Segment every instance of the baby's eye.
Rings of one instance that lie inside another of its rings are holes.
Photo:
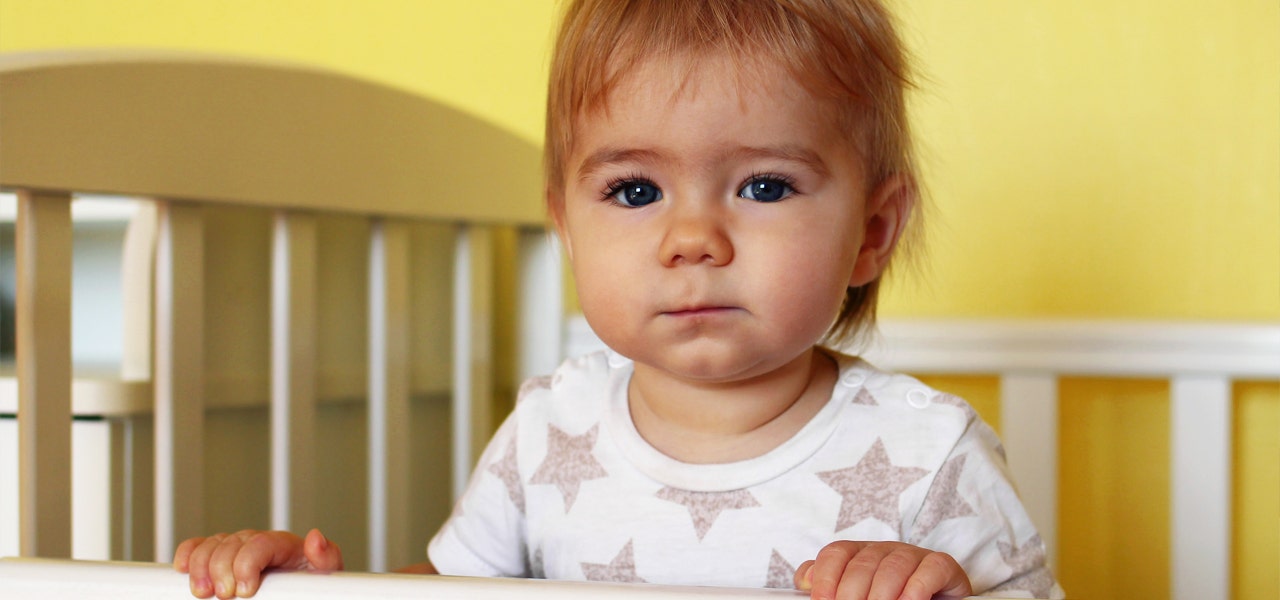
[[[777,202],[791,195],[795,191],[790,182],[784,178],[775,176],[753,176],[737,194],[743,198],[760,202]]]
[[[625,207],[642,207],[662,199],[662,191],[650,181],[632,179],[619,182],[610,186],[605,196]]]

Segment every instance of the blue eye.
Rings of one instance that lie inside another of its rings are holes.
[[[625,207],[642,207],[662,199],[663,195],[660,189],[652,183],[644,180],[629,179],[611,185],[605,196]]]
[[[760,202],[776,202],[790,196],[795,191],[790,182],[784,178],[775,176],[753,176],[737,194],[743,198]]]

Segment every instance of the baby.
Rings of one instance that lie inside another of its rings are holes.
[[[909,67],[886,10],[876,0],[580,0],[565,11],[552,63],[547,115],[546,155],[547,207],[571,263],[584,315],[610,350],[566,361],[553,375],[524,383],[515,409],[491,441],[454,513],[429,545],[429,561],[408,571],[461,575],[798,588],[817,598],[927,598],[988,593],[1059,596],[1040,538],[1015,494],[997,437],[964,401],[821,345],[851,340],[872,325],[879,282],[917,211],[917,185],[904,102]],[[244,532],[185,541],[173,560],[199,597],[253,594],[265,568],[341,569],[339,549],[315,530],[304,539],[286,532]]]

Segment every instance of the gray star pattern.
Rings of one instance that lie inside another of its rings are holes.
[[[532,377],[524,381],[520,387],[518,397],[536,390],[545,389],[551,389],[552,385],[552,377],[544,375],[542,376]]]
[[[816,473],[818,477],[843,497],[835,529],[837,532],[869,518],[877,519],[898,530],[900,526],[899,496],[907,488],[928,474],[928,470],[916,467],[897,467],[891,464],[882,440],[878,439],[853,467]]]
[[[962,497],[957,488],[959,478],[964,466],[967,455],[959,455],[947,461],[937,474],[926,496],[920,513],[916,520],[913,537],[917,542],[926,536],[942,521],[976,514],[970,504]]]
[[[960,398],[951,394],[945,393],[939,393],[933,397],[932,402],[934,403],[954,406],[963,410],[967,417],[971,419],[976,417],[977,413],[967,402]]]
[[[514,435],[508,445],[501,460],[490,465],[487,470],[503,482],[507,490],[508,496],[516,506],[522,515],[526,514],[525,501],[525,496],[518,469],[516,439]]]
[[[589,581],[621,582],[632,583],[645,583],[645,580],[637,576],[633,548],[633,541],[629,540],[609,564],[589,563],[584,562],[580,563],[585,578]]]
[[[872,406],[879,406],[878,402],[873,395],[864,388],[861,388],[858,392],[852,402],[854,404]]]
[[[546,484],[555,485],[563,496],[566,514],[573,505],[582,482],[606,477],[608,474],[595,458],[592,452],[597,438],[598,424],[580,436],[571,436],[553,425],[548,425],[548,445],[546,455],[542,463],[529,481],[530,484]]]
[[[795,573],[795,568],[783,558],[777,550],[773,549],[770,561],[765,587],[779,589],[795,589],[794,577]]]
[[[658,498],[683,505],[687,508],[700,542],[722,512],[728,510],[756,507],[761,505],[747,490],[743,489],[726,492],[697,492],[668,487],[664,487],[655,494]]]
[[[1009,566],[1015,575],[1009,580],[988,591],[993,592],[1024,591],[1031,592],[1034,597],[1041,598],[1048,597],[1053,587],[1054,579],[1046,565],[1042,539],[1036,533],[1022,547],[1002,541],[996,542],[1003,559]]]

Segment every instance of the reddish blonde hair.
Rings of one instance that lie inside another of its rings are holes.
[[[734,56],[741,71],[764,62],[781,66],[818,100],[834,109],[837,124],[845,130],[862,160],[870,191],[891,177],[905,177],[909,192],[915,194],[917,175],[905,105],[905,91],[913,86],[907,57],[888,10],[877,0],[572,0],[565,10],[551,62],[547,109],[544,163],[549,210],[559,210],[555,203],[564,191],[566,162],[573,151],[574,130],[581,115],[605,108],[610,92],[639,64],[648,60],[677,60],[709,55]],[[828,337],[835,342],[854,337],[873,322],[880,278],[864,286],[850,289]],[[908,237],[914,237],[918,219],[909,219]]]

